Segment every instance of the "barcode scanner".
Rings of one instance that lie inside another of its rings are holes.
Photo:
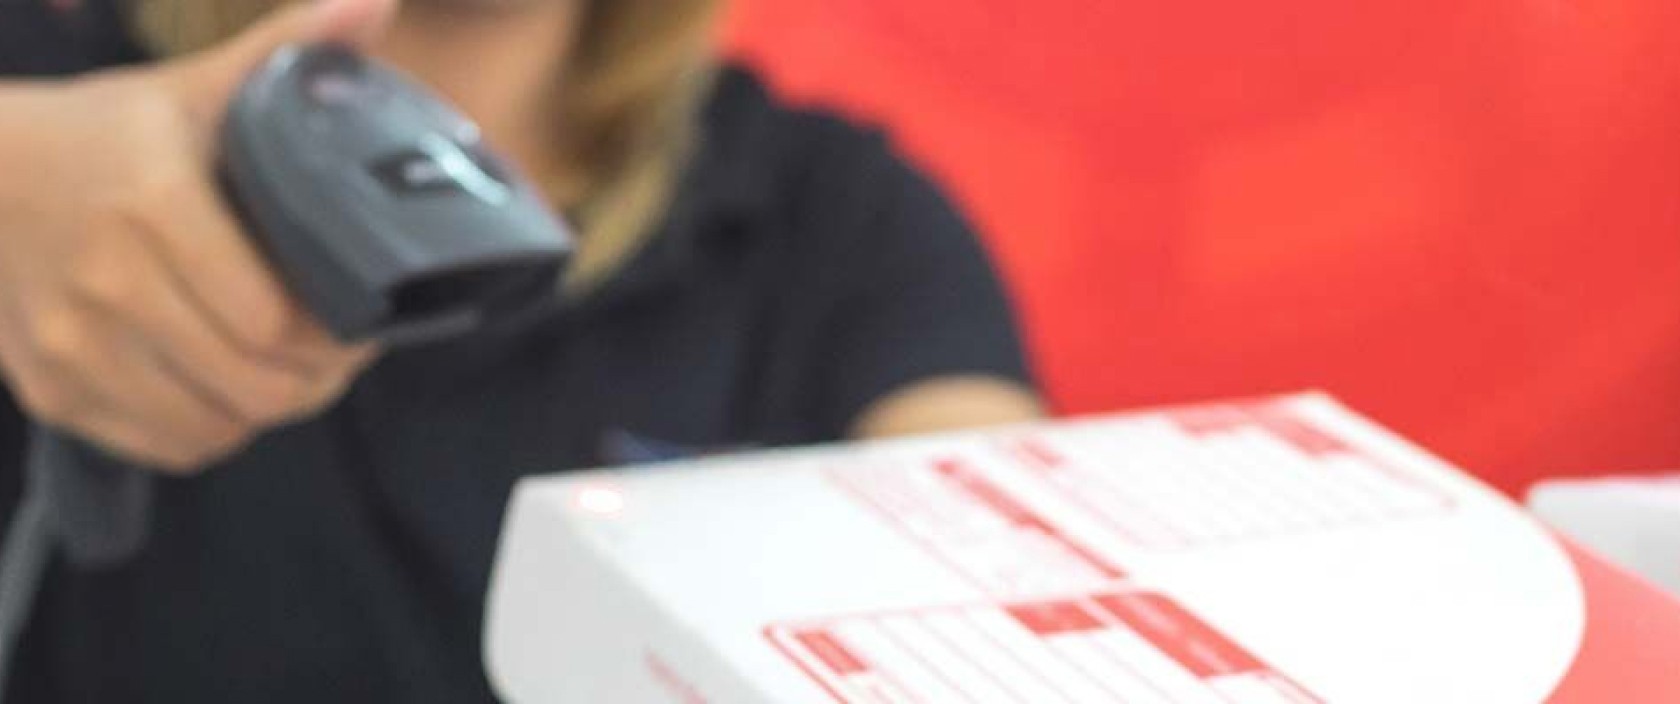
[[[460,334],[557,293],[556,281],[571,249],[571,237],[553,215],[548,201],[486,147],[475,124],[397,73],[340,47],[284,48],[245,84],[235,99],[223,132],[221,174],[227,195],[295,297],[343,341],[377,340],[394,345]]]
[[[545,304],[558,294],[559,279],[573,249],[573,238],[540,191],[487,148],[475,124],[413,81],[344,47],[319,45],[282,48],[249,77],[234,99],[221,133],[219,176],[225,197],[292,296],[341,341],[405,345],[465,334]],[[79,569],[105,569],[123,565],[143,547],[150,531],[151,475],[61,432],[37,427],[32,438],[27,493],[0,557],[0,697],[4,691],[4,671],[53,547],[62,547],[68,560]]]

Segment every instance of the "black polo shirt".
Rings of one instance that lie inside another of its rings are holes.
[[[936,189],[892,154],[882,138],[827,116],[780,107],[742,70],[725,74],[705,115],[703,146],[660,233],[598,292],[511,327],[469,339],[392,353],[360,380],[343,403],[319,419],[276,432],[201,478],[167,481],[161,486],[154,540],[137,563],[112,573],[86,574],[55,566],[28,637],[13,702],[131,702],[432,702],[455,704],[492,700],[480,664],[481,607],[503,507],[513,483],[522,476],[714,449],[815,443],[840,439],[867,404],[918,380],[958,373],[1027,379],[1010,314],[997,280],[968,228]],[[0,1],[0,73],[68,73],[133,57],[97,2],[73,16],[54,15],[37,2]],[[0,386],[0,492],[7,513],[20,475],[21,420]]]

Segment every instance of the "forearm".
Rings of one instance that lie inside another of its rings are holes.
[[[854,425],[851,434],[854,438],[875,438],[913,435],[1032,421],[1044,417],[1045,410],[1037,395],[1020,383],[999,377],[979,376],[950,376],[919,382],[890,394],[870,405]]]

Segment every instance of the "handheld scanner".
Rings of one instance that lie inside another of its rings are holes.
[[[341,47],[296,46],[280,50],[248,79],[234,100],[223,129],[220,174],[226,196],[292,295],[338,338],[346,342],[374,340],[396,345],[462,334],[553,298],[574,240],[535,188],[486,148],[474,124],[414,83]],[[144,547],[149,531],[153,491],[151,475],[63,433],[41,427],[32,446],[29,500],[43,502],[42,514],[75,565],[119,566]]]
[[[317,45],[284,47],[251,75],[233,100],[223,131],[220,176],[228,198],[293,296],[342,341],[378,340],[395,345],[460,334],[553,297],[574,241],[538,189],[486,148],[477,126],[415,82],[344,47]]]

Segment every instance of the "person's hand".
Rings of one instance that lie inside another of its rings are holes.
[[[246,75],[279,47],[293,42],[366,42],[382,30],[395,9],[393,0],[324,0],[280,10],[243,34],[212,50],[171,62],[102,73],[64,82],[0,82],[0,375],[31,416],[139,463],[170,472],[190,473],[228,455],[268,428],[307,417],[335,401],[375,351],[339,345],[289,298],[220,198],[213,175],[217,134],[229,100]]]

